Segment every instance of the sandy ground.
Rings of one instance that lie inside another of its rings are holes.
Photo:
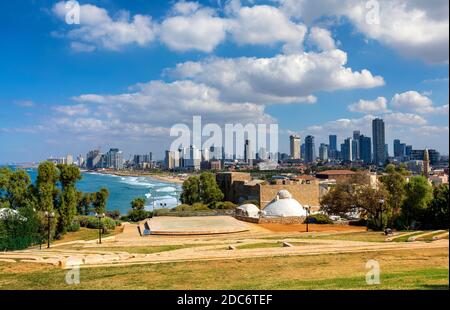
[[[367,231],[366,227],[350,226],[341,225],[315,224],[308,224],[308,232],[323,232],[327,231],[330,232],[337,231],[348,232]],[[260,224],[258,225],[270,231],[277,232],[307,232],[307,224],[296,224],[288,225],[273,223],[269,223],[267,224]]]
[[[160,217],[154,217],[147,221],[152,234],[175,235],[215,234],[240,232],[249,230],[249,227],[243,222],[239,221],[232,217],[228,216],[212,216],[190,217],[177,217],[164,216]]]
[[[349,233],[350,227],[340,226],[324,227],[319,231],[313,231],[308,233],[297,230],[288,230],[285,234],[280,225],[276,232],[261,225],[245,223],[248,227],[248,231],[229,234],[224,234],[189,236],[164,236],[152,235],[144,237],[140,237],[137,230],[137,225],[126,223],[124,227],[123,233],[105,239],[101,245],[97,244],[95,240],[74,242],[59,245],[49,249],[40,250],[36,249],[0,253],[0,261],[11,261],[15,262],[49,264],[67,268],[77,264],[83,267],[130,265],[189,261],[220,260],[263,257],[334,254],[372,252],[381,250],[385,251],[442,248],[448,249],[449,245],[448,240],[438,240],[431,242],[376,242],[322,239],[312,239],[307,237]],[[137,247],[174,246],[183,246],[176,248],[145,254],[138,254],[132,250]],[[271,243],[274,247],[257,247],[262,243]],[[281,247],[281,242],[287,242],[294,246]],[[243,249],[241,245],[247,245],[251,248]],[[290,225],[283,225],[294,229]]]
[[[155,179],[161,181],[170,183],[174,183],[181,184],[184,182],[185,178],[178,177],[177,175],[158,174],[142,172],[138,171],[96,171],[96,173],[107,174],[115,175],[120,176],[143,177],[147,177]]]

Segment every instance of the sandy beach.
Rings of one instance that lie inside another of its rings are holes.
[[[155,179],[161,181],[165,182],[172,183],[182,184],[188,176],[184,176],[165,174],[158,174],[145,172],[135,171],[120,171],[105,170],[101,171],[95,171],[95,173],[108,174],[110,174],[120,176],[142,177],[147,177]],[[89,170],[85,172],[89,173]]]

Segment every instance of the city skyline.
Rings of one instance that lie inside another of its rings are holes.
[[[288,156],[292,159],[301,160],[308,164],[318,159],[323,161],[337,159],[352,162],[360,160],[365,164],[376,163],[377,156],[382,158],[379,162],[380,165],[386,161],[387,157],[392,158],[398,158],[411,155],[414,151],[421,151],[425,149],[436,151],[441,155],[448,156],[448,154],[440,153],[440,150],[426,147],[422,148],[401,142],[400,138],[391,140],[392,148],[390,153],[389,148],[390,143],[385,143],[385,124],[383,119],[378,118],[373,120],[372,125],[372,136],[366,136],[361,134],[360,130],[352,130],[353,135],[349,137],[343,137],[339,139],[338,135],[332,134],[328,134],[328,144],[321,140],[316,144],[314,135],[306,135],[302,144],[302,138],[298,135],[289,135],[289,151],[278,150],[278,154],[284,154]],[[109,151],[102,153],[102,148],[94,148],[84,153],[78,153],[76,158],[86,156],[85,160],[91,156],[95,157],[101,155],[105,155],[104,162],[108,161],[107,157],[110,152],[119,152],[123,162],[128,161],[137,162],[135,160],[147,163],[154,161],[166,161],[169,151],[165,149],[163,157],[153,158],[153,150],[144,154],[139,154],[113,147],[108,147]],[[231,159],[230,157],[243,160],[248,163],[250,159],[258,159],[259,153],[251,149],[249,139],[244,139],[244,152],[240,158],[236,153],[230,154],[225,154],[222,147],[221,155],[223,158],[218,157],[217,159]],[[57,156],[50,155],[35,162],[46,160],[54,160],[59,163],[67,163],[66,155],[73,160],[74,153],[68,151],[64,154]],[[187,146],[183,146],[184,152],[193,147],[202,152],[197,158],[204,157],[203,148],[198,148],[194,143]],[[379,155],[375,155],[376,144],[380,144]],[[374,135],[380,135],[380,141],[377,143],[373,138]],[[326,149],[326,156],[324,157],[323,147]],[[95,163],[87,166],[95,167]],[[21,163],[12,161],[8,163]],[[196,164],[200,167],[200,161]],[[210,151],[208,148],[208,157]],[[414,157],[418,157],[417,153]],[[117,163],[113,166],[117,167]]]
[[[368,23],[361,14],[367,13],[363,2],[350,0],[343,4],[324,0],[323,5],[315,6],[311,2],[289,1],[181,1],[149,3],[123,1],[80,1],[80,24],[67,24],[65,2],[44,0],[36,2],[6,2],[0,4],[0,19],[6,44],[0,52],[0,143],[4,146],[0,154],[0,163],[39,161],[52,155],[81,154],[99,147],[106,152],[112,146],[124,151],[124,157],[149,152],[162,159],[171,142],[170,127],[177,123],[189,123],[193,115],[201,115],[207,123],[279,123],[280,152],[290,153],[290,135],[299,135],[303,141],[308,135],[315,136],[315,154],[322,143],[328,144],[329,135],[337,134],[337,147],[353,134],[358,129],[363,137],[372,137],[372,120],[378,117],[386,121],[385,136],[391,155],[395,152],[392,142],[395,138],[417,149],[435,149],[448,156],[448,1],[437,1],[431,6],[414,2],[396,1],[381,2],[380,23]],[[431,26],[435,35],[419,40],[416,34],[425,33]],[[411,27],[411,12],[417,12],[414,27]],[[360,6],[361,10],[349,11],[351,6]],[[191,27],[179,27],[180,22]]]

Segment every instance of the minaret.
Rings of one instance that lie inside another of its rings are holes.
[[[430,169],[429,153],[427,147],[424,151],[423,162],[424,175],[428,178],[429,177]]]

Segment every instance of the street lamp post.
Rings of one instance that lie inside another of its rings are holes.
[[[306,206],[307,215],[306,222],[306,232],[309,232],[309,223],[310,207],[308,206]]]
[[[380,205],[380,225],[383,230],[383,211],[384,199],[380,199],[379,201]]]
[[[96,213],[95,215],[98,219],[99,235],[99,244],[103,243],[102,242],[102,238],[101,240],[102,234],[102,230],[101,219],[105,217],[105,214],[103,213],[99,214],[101,213]]]
[[[48,232],[47,248],[50,248],[51,229],[51,219],[54,218],[55,215],[54,212],[51,212],[45,211],[45,217],[47,218],[48,222]]]

